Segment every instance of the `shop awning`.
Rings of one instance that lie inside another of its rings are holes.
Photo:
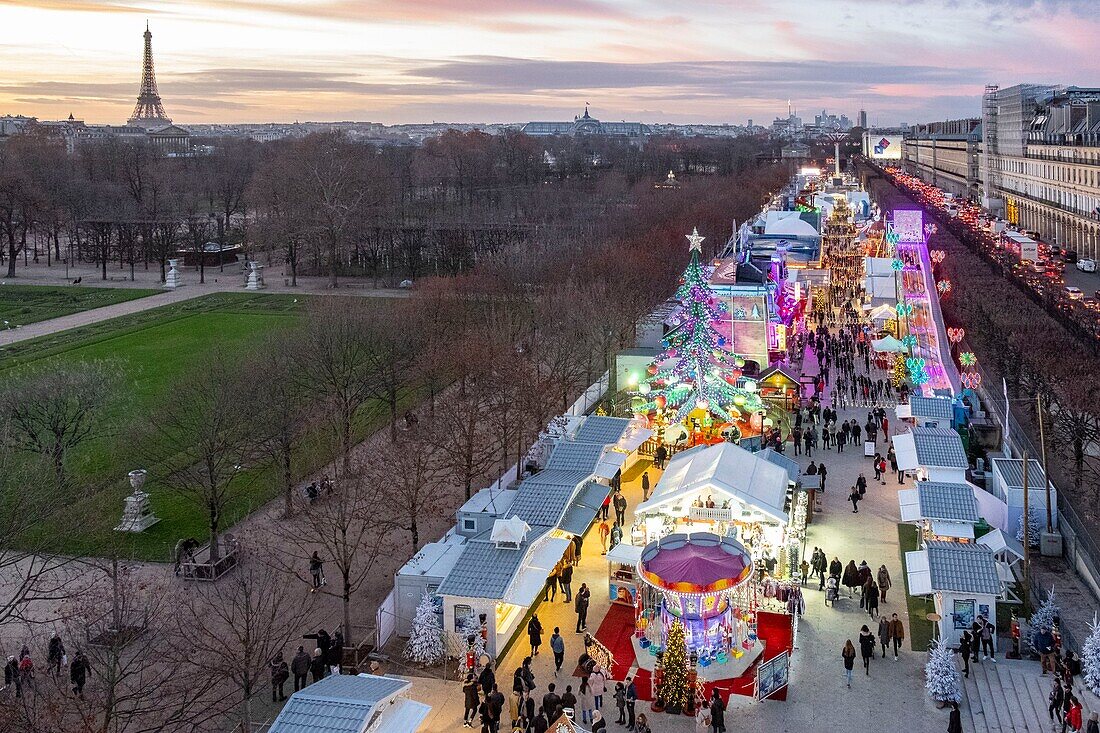
[[[622,436],[614,448],[620,451],[629,454],[637,450],[643,444],[652,437],[653,431],[647,428],[637,426],[631,428],[627,433]]]
[[[611,449],[604,452],[596,466],[594,473],[597,477],[612,480],[622,468],[628,458],[628,454]]]
[[[962,539],[974,539],[974,524],[936,520],[931,521],[931,530],[934,535],[941,537],[950,537]]]
[[[905,352],[907,349],[903,343],[897,339],[891,336],[884,337],[884,338],[872,341],[872,346],[876,352],[881,352],[896,353]]]
[[[595,482],[590,482],[582,487],[576,498],[571,503],[559,525],[559,529],[574,535],[583,535],[592,523],[603,502],[610,490],[609,486]]]
[[[919,500],[919,493],[917,489],[906,489],[898,491],[898,497],[900,508],[900,517],[903,522],[916,522],[922,519]]]
[[[909,594],[914,596],[925,595],[932,593],[931,576],[927,553],[922,550],[905,552],[905,560]]]
[[[531,606],[545,587],[547,578],[553,568],[562,558],[568,545],[573,540],[563,537],[546,537],[533,544],[522,566],[517,573],[505,594],[503,600],[507,603],[520,606]]]
[[[636,566],[644,549],[645,548],[624,543],[620,543],[609,550],[606,557],[609,562],[615,562],[632,565]]]
[[[898,467],[903,470],[915,470],[921,466],[917,458],[917,452],[912,432],[893,436],[892,440]]]
[[[910,404],[906,403],[899,403],[895,408],[895,413],[899,419],[907,419],[912,417]]]

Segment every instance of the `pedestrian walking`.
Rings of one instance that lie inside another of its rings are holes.
[[[823,462],[819,467],[818,472],[820,479],[820,488],[823,493],[826,489],[826,482],[828,471],[826,466]]]
[[[890,644],[890,623],[888,618],[884,616],[880,616],[877,633],[882,653],[882,658],[886,657],[887,650]]]
[[[544,591],[544,602],[551,602],[555,599],[560,582],[561,566],[563,562],[559,561],[550,572],[547,578],[546,585]]]
[[[559,578],[560,586],[565,596],[564,603],[572,603],[572,594],[571,583],[573,575],[573,565],[569,563],[565,563],[561,571]]]
[[[15,686],[16,698],[22,697],[22,681],[20,676],[18,662],[14,655],[9,655],[4,668],[5,688]]]
[[[866,624],[861,627],[859,638],[859,642],[861,655],[865,671],[865,675],[869,676],[869,667],[871,658],[874,656],[875,644],[875,638]]]
[[[711,724],[713,733],[724,733],[726,729],[724,722],[724,715],[726,708],[726,704],[722,699],[719,690],[715,687],[712,691],[712,696],[710,704],[710,710]]]
[[[599,665],[594,667],[589,679],[593,698],[593,705],[596,710],[602,710],[603,697],[606,690],[607,676]]]
[[[626,685],[625,696],[627,716],[627,731],[634,731],[636,726],[636,705],[638,698],[637,689],[632,677],[628,676],[625,681]]]
[[[842,659],[844,667],[847,686],[850,689],[853,675],[854,662],[856,655],[855,648],[852,641],[848,638],[842,650]]]
[[[577,614],[577,620],[576,633],[580,633],[586,629],[587,614],[591,595],[586,584],[582,583],[575,599],[575,610]]]
[[[604,721],[602,713],[598,708],[592,713],[592,726],[591,733],[603,733],[607,730],[606,721]]]
[[[1071,704],[1068,713],[1068,721],[1063,721],[1063,732],[1067,723],[1072,730],[1076,732],[1081,730],[1082,724],[1083,708],[1080,702],[1076,696],[1071,695]]]
[[[654,455],[654,462],[657,468],[663,470],[667,456],[667,448],[661,443],[656,449]]]
[[[297,652],[291,661],[290,668],[294,678],[294,691],[296,692],[306,687],[307,683],[307,678],[310,668],[310,655],[304,651],[304,646],[299,646]]]
[[[542,641],[542,636],[543,628],[536,612],[534,613],[529,621],[527,629],[532,650],[532,655],[537,657]]]
[[[589,676],[586,675],[581,678],[581,682],[578,691],[578,704],[581,714],[581,721],[583,725],[587,725],[591,724],[594,710],[591,688],[589,684]]]
[[[994,640],[996,631],[994,625],[984,618],[984,616],[978,615],[977,620],[980,624],[979,636],[984,660],[988,659],[996,663],[994,644]]]
[[[563,662],[565,654],[565,649],[564,640],[560,633],[560,627],[554,627],[552,635],[550,639],[550,647],[553,653],[555,666],[555,676],[560,672]]]
[[[64,645],[59,635],[55,632],[48,643],[47,666],[53,676],[56,677],[60,675],[60,669],[64,662],[66,656]]]
[[[317,682],[324,678],[326,673],[326,669],[325,660],[321,648],[315,648],[313,655],[310,661],[309,670],[312,678],[312,682]]]
[[[949,720],[947,733],[963,733],[960,710],[958,703],[954,701],[950,703],[951,709],[949,715]]]
[[[849,597],[854,596],[854,587],[860,587],[859,572],[855,565],[854,560],[850,560],[848,564],[844,569],[841,581],[843,585],[849,589]]]
[[[610,528],[607,521],[602,521],[598,527],[598,531],[601,539],[602,549],[602,555],[606,555],[608,548],[608,542],[610,534]]]
[[[323,568],[323,562],[319,556],[318,551],[314,551],[309,562],[309,570],[312,577],[312,582],[313,586],[310,592],[315,592],[320,588],[326,584]]]
[[[70,681],[73,686],[73,692],[83,700],[83,689],[87,681],[87,676],[91,671],[91,667],[89,661],[82,651],[78,648],[70,665]]]
[[[562,698],[556,693],[556,685],[552,683],[548,685],[547,692],[542,699],[542,706],[543,710],[549,711],[549,715],[554,719],[559,715],[558,710],[563,707]]]
[[[890,623],[890,635],[893,646],[894,656],[895,661],[898,661],[899,655],[899,649],[905,638],[905,631],[903,622],[899,618],[897,613],[892,613]]]
[[[472,672],[467,674],[463,687],[464,705],[463,726],[467,728],[471,728],[477,716],[478,709],[480,704],[479,685]]]
[[[1086,733],[1100,733],[1100,715],[1096,712],[1092,712],[1086,725]]]
[[[290,675],[289,668],[286,661],[281,656],[272,659],[270,663],[270,675],[272,702],[280,702],[286,700],[285,691],[285,684]]]
[[[643,494],[643,502],[648,501],[650,489],[650,481],[648,471],[644,471],[641,478],[641,486]]]
[[[972,652],[972,637],[969,630],[965,630],[961,636],[958,651],[962,661],[964,669],[964,677],[969,679],[970,665],[970,659]]]
[[[478,676],[478,681],[483,694],[487,699],[495,687],[496,683],[495,675],[491,661],[485,664]]]
[[[599,511],[601,519],[605,522],[608,520],[611,502],[611,497],[609,493],[604,499],[602,503]]]
[[[1048,715],[1051,721],[1056,723],[1060,723],[1062,719],[1062,709],[1065,693],[1060,680],[1055,678],[1053,687],[1048,696]]]
[[[867,594],[866,603],[866,608],[872,619],[878,613],[879,605],[879,595],[880,593],[878,585],[872,580]]]
[[[613,698],[618,714],[616,724],[626,726],[626,710],[625,687],[621,682],[616,682],[613,694]]]
[[[888,570],[884,564],[880,566],[877,572],[877,580],[880,593],[880,599],[884,604],[887,600],[887,592],[892,586],[892,584]]]
[[[613,503],[616,516],[616,523],[621,526],[625,526],[625,514],[627,506],[627,500],[621,491],[616,491]]]
[[[850,493],[849,499],[853,506],[853,513],[858,513],[858,503],[860,499],[858,488],[852,485]]]

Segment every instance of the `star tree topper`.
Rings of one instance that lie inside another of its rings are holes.
[[[705,238],[705,237],[698,234],[697,227],[693,227],[693,231],[691,235],[685,235],[689,242],[689,251],[701,252],[701,245]]]

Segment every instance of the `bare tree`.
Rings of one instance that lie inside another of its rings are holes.
[[[365,336],[363,311],[373,306],[355,298],[322,299],[311,303],[298,343],[295,362],[305,385],[317,395],[319,408],[332,423],[337,438],[344,472],[348,471],[354,439],[355,418],[358,412],[370,399],[373,393],[366,366],[371,360],[372,344]]]
[[[263,376],[256,382],[256,398],[253,404],[257,431],[264,439],[261,444],[262,450],[276,462],[276,472],[280,479],[284,503],[284,519],[292,516],[294,507],[293,496],[295,471],[294,457],[310,427],[310,390],[297,372],[297,335],[293,332],[275,334],[257,349],[257,355],[246,368],[248,372]]]
[[[197,369],[184,377],[177,389],[159,409],[152,421],[153,440],[178,448],[178,452],[167,461],[160,478],[166,486],[190,501],[206,514],[210,540],[210,561],[216,561],[220,558],[219,535],[225,520],[224,513],[231,502],[239,496],[250,476],[250,472],[242,471],[258,454],[257,438],[250,409],[254,378],[243,373],[239,365],[221,352],[216,352]]]
[[[409,383],[416,353],[417,334],[409,326],[415,322],[411,308],[400,306],[391,308],[375,305],[363,309],[359,326],[362,336],[371,346],[363,354],[362,375],[366,388],[366,395],[383,403],[388,407],[390,419],[390,439],[397,440],[397,408],[403,388]]]
[[[53,367],[28,373],[6,385],[0,397],[0,411],[11,428],[7,436],[14,448],[43,456],[52,463],[57,487],[65,484],[65,458],[70,451],[92,437],[101,437],[95,431],[103,428],[99,419],[105,407],[116,400],[120,375],[118,368],[106,362],[91,361]]]
[[[380,493],[386,506],[386,513],[397,526],[409,532],[414,554],[420,546],[419,524],[427,519],[440,517],[452,510],[444,481],[446,471],[442,462],[442,452],[426,438],[424,428],[417,427],[406,433],[399,442],[391,441],[378,446],[365,461],[364,467],[372,484],[386,488]]]
[[[395,544],[392,535],[393,523],[386,512],[385,484],[372,482],[360,468],[347,472],[337,471],[335,489],[314,503],[304,506],[292,522],[282,522],[275,531],[284,552],[275,556],[272,561],[305,584],[310,584],[309,561],[315,551],[328,568],[334,568],[339,583],[315,589],[321,593],[339,598],[342,604],[344,636],[347,646],[353,646],[352,596],[370,576],[378,561],[393,554]]]
[[[498,454],[493,432],[489,385],[476,378],[464,378],[446,400],[441,400],[436,410],[431,438],[441,453],[442,465],[449,471],[452,481],[464,488],[466,500],[470,498],[474,480],[491,468]]]
[[[312,599],[293,592],[283,576],[258,561],[251,551],[245,551],[243,564],[237,571],[215,583],[205,584],[180,598],[176,634],[189,665],[223,684],[231,685],[238,712],[236,717],[242,731],[252,731],[252,698],[265,684],[270,672],[270,662],[282,656],[287,645],[300,634],[312,611]]]

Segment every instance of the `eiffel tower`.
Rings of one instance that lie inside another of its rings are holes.
[[[144,36],[144,49],[143,66],[141,86],[134,112],[128,121],[129,125],[149,129],[153,129],[166,126],[171,124],[171,119],[167,117],[157,87],[155,76],[151,42],[152,36],[147,23],[147,27]]]

